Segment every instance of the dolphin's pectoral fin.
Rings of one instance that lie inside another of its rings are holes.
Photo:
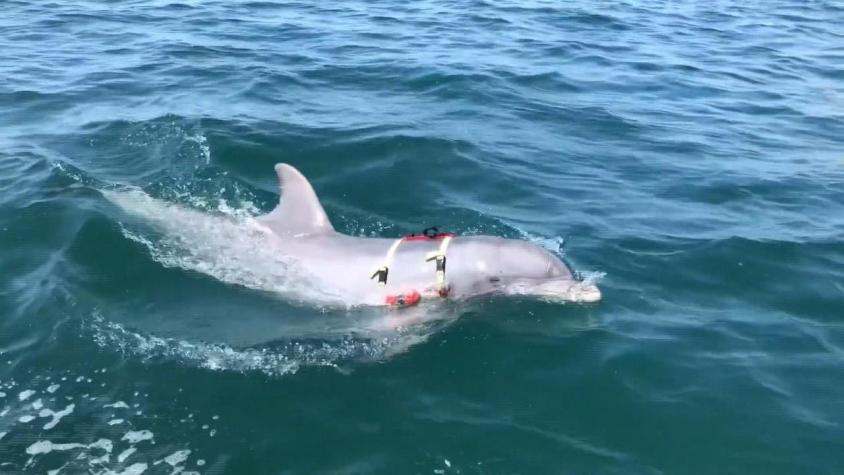
[[[280,204],[271,212],[256,219],[268,227],[276,234],[286,236],[310,235],[335,232],[309,181],[295,168],[287,164],[281,163],[274,166],[279,180],[280,196]]]

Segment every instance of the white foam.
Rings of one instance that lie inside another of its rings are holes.
[[[108,425],[115,425],[122,424],[124,421],[124,419],[113,419],[109,421],[108,420]]]
[[[117,459],[119,463],[122,463],[135,452],[138,450],[134,447],[130,447],[125,450],[119,454]]]
[[[0,440],[2,440],[5,436],[8,433],[6,432],[0,432]]]
[[[32,408],[36,410],[40,410],[43,406],[42,398],[41,400],[40,398],[38,399],[32,403]]]
[[[111,441],[107,439],[100,439],[90,444],[72,443],[54,443],[48,440],[38,441],[27,447],[26,453],[32,456],[46,454],[56,451],[65,451],[77,449],[99,449],[109,453],[113,450],[113,445]]]
[[[152,440],[154,435],[151,431],[147,430],[142,430],[138,431],[130,431],[124,434],[120,441],[127,441],[128,443],[133,445],[146,440]]]
[[[20,393],[19,393],[18,397],[19,401],[23,401],[28,399],[30,397],[36,393],[36,391],[32,390],[25,390]]]
[[[35,419],[35,416],[29,415],[24,415],[20,417],[19,417],[18,421],[22,423],[28,423]]]
[[[47,392],[51,394],[55,393],[59,388],[60,386],[60,384],[52,384],[47,388]]]
[[[80,448],[86,448],[89,446],[78,443],[73,443],[55,444],[48,440],[46,441],[38,441],[32,444],[26,449],[26,453],[30,455],[36,455],[49,453],[55,451],[65,451]]]
[[[117,401],[117,402],[110,404],[106,404],[102,407],[107,408],[122,408],[129,409],[129,405],[122,401]]]
[[[120,472],[107,472],[108,475],[114,474],[115,475],[139,475],[146,471],[149,466],[145,463],[135,463],[124,470]]]
[[[43,428],[45,430],[49,430],[53,428],[60,422],[62,418],[72,413],[75,408],[75,404],[69,404],[62,411],[55,412],[49,409],[43,409],[39,414],[40,417],[52,417],[52,420],[44,425]]]
[[[188,458],[191,452],[190,450],[179,450],[165,457],[162,461],[174,467],[185,462]]]
[[[27,447],[25,451],[30,457],[23,468],[30,468],[35,461],[36,457],[45,455],[55,452],[77,452],[67,455],[67,460],[61,467],[48,471],[47,473],[57,474],[66,468],[73,473],[94,473],[102,475],[117,473],[105,467],[111,462],[111,455],[114,448],[113,442],[108,439],[102,438],[90,443],[80,443],[76,442],[56,443],[49,440],[38,440]],[[84,461],[90,469],[86,470],[76,464],[80,461]],[[123,473],[141,473],[141,471]]]

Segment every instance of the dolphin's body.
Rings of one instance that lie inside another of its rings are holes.
[[[280,203],[271,213],[257,218],[258,222],[279,241],[280,248],[323,284],[352,304],[384,305],[392,302],[389,297],[419,294],[422,300],[446,297],[460,299],[483,294],[533,295],[548,299],[563,301],[595,302],[601,299],[601,293],[595,285],[577,280],[563,261],[542,247],[529,242],[488,236],[458,236],[451,239],[445,251],[446,260],[444,283],[437,282],[436,261],[429,260],[430,254],[441,250],[443,239],[406,240],[399,243],[394,239],[352,237],[335,231],[308,180],[295,168],[286,164],[277,164],[275,169],[279,179]],[[387,263],[389,268],[385,286],[372,278],[373,272]],[[389,250],[396,245],[392,258],[388,258]]]

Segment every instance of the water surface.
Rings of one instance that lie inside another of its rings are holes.
[[[844,106],[844,5],[836,1],[776,2],[361,2],[189,1],[43,2],[10,0],[0,18],[0,429],[0,472],[7,473],[384,473],[840,473],[844,464]],[[308,292],[296,273],[263,257],[237,226],[273,208],[277,198],[273,164],[290,162],[311,178],[337,230],[353,235],[394,237],[433,225],[462,234],[487,234],[533,240],[561,253],[582,275],[598,278],[605,297],[601,305],[559,305],[527,299],[486,299],[424,308],[425,323],[383,333],[368,325],[385,315],[369,309],[329,310],[284,293]],[[105,198],[104,190],[136,198],[129,204],[183,217],[184,233],[165,233]]]

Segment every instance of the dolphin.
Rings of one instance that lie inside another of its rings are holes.
[[[354,237],[335,231],[311,184],[297,169],[287,163],[275,164],[280,193],[279,205],[269,213],[256,218],[257,224],[277,241],[277,247],[319,281],[351,304],[399,306],[408,306],[425,300],[462,299],[491,294],[535,296],[547,300],[566,302],[598,302],[602,293],[593,283],[576,279],[568,266],[558,257],[539,245],[526,241],[490,236],[459,236],[431,231],[424,235],[394,239]]]

